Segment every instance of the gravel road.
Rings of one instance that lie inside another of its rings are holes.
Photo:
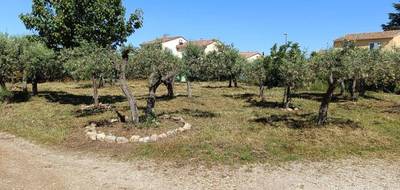
[[[111,159],[83,153],[69,152],[44,148],[8,134],[0,133],[0,189],[25,189],[29,190],[64,189],[136,189],[188,189],[192,190],[201,189],[311,189],[319,190],[324,189],[369,189],[373,190],[386,189],[400,189],[400,162],[377,160],[362,160],[356,159],[331,162],[299,162],[289,163],[282,166],[260,165],[243,166],[239,168],[220,166],[209,168],[198,166],[173,167],[166,164],[158,165],[149,161],[119,162]]]

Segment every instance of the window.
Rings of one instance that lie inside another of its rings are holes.
[[[369,49],[372,50],[376,50],[380,48],[381,47],[381,43],[379,42],[373,42],[369,44]]]

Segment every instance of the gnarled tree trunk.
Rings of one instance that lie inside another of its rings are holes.
[[[161,83],[161,81],[157,81],[151,84],[150,83],[149,90],[149,96],[147,100],[147,105],[145,113],[147,119],[148,118],[154,115],[153,109],[154,109],[156,101],[156,91],[158,87]]]
[[[356,101],[357,100],[357,96],[356,91],[357,81],[356,79],[352,79],[351,82],[350,90],[351,98],[352,101]]]
[[[328,82],[329,84],[328,89],[322,100],[319,111],[319,114],[317,123],[318,125],[322,125],[326,123],[328,116],[328,112],[329,104],[332,98],[337,84],[337,80],[333,78],[333,77],[332,73],[331,75]]]
[[[174,78],[169,78],[165,80],[164,83],[164,84],[167,88],[167,95],[169,98],[173,98],[174,96]]]
[[[98,86],[96,78],[96,77],[93,73],[92,77],[92,81],[93,93],[94,106],[97,107],[99,106],[99,99],[98,90]]]
[[[129,105],[131,112],[131,116],[130,118],[132,122],[136,124],[139,123],[139,113],[136,100],[128,86],[126,79],[126,68],[128,61],[128,55],[124,55],[122,64],[121,65],[120,70],[120,74],[119,79],[120,87],[122,91],[128,100]]]
[[[229,86],[227,87],[231,88],[232,86],[232,78],[230,78],[229,81]]]

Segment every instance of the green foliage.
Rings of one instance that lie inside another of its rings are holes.
[[[132,52],[132,59],[129,60],[128,71],[128,77],[132,79],[133,78],[139,78],[143,79],[145,78],[149,78],[150,75],[154,75],[155,78],[161,78],[168,75],[172,75],[175,76],[181,69],[181,60],[173,55],[170,51],[161,49],[160,44],[149,44],[141,47]]]
[[[228,45],[220,43],[218,47],[218,51],[214,51],[207,54],[205,58],[205,63],[207,66],[208,70],[207,72],[209,76],[208,78],[211,79],[223,80],[224,79],[237,79],[241,76],[243,72],[243,68],[246,62],[244,58],[240,56],[239,51],[232,45]]]
[[[275,44],[271,49],[270,55],[266,57],[265,61],[264,68],[266,78],[266,82],[269,87],[283,86],[298,87],[302,87],[311,77],[309,70],[309,65],[306,59],[305,54],[300,48],[299,44],[295,43],[288,43],[287,45],[283,45],[279,47]]]
[[[55,49],[77,47],[83,41],[94,43],[102,47],[106,47],[111,46],[116,47],[124,43],[133,32],[142,26],[142,10],[136,10],[125,22],[125,10],[121,0],[37,0],[33,0],[32,11],[31,13],[20,15],[20,18],[28,29],[36,31],[38,34],[47,45],[47,46]]]
[[[19,62],[24,70],[27,76],[28,80],[46,80],[52,77],[54,74],[50,68],[53,68],[55,64],[55,55],[53,50],[49,49],[43,44],[37,41],[28,41],[23,43],[23,49],[19,56]]]
[[[265,65],[265,60],[264,58],[260,58],[254,61],[250,62],[249,62],[244,65],[244,81],[247,83],[256,85],[260,85],[260,84],[264,85],[267,75],[266,76],[267,73]]]
[[[113,78],[115,72],[114,67],[114,63],[117,59],[116,55],[113,50],[107,48],[99,47],[92,43],[81,43],[81,46],[73,49],[64,50],[63,55],[66,60],[65,64],[65,68],[74,79],[79,80],[88,80],[93,78],[98,79],[102,77],[105,78]]]
[[[4,88],[0,87],[0,102],[4,102],[10,100],[8,99],[12,98],[13,95],[12,92],[11,92],[6,89],[2,89]]]
[[[5,83],[7,80],[12,74],[14,67],[14,66],[12,63],[12,42],[10,38],[6,35],[4,34],[0,34],[0,81],[0,85],[2,85],[1,83]]]
[[[207,73],[206,72],[207,68],[205,64],[205,57],[204,48],[201,47],[196,45],[192,44],[189,42],[183,53],[182,64],[183,62],[182,70],[182,74],[186,76],[189,81],[198,80],[202,80]]]

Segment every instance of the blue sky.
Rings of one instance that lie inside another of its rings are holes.
[[[318,50],[332,44],[334,39],[347,33],[377,31],[381,30],[380,25],[388,21],[387,13],[393,12],[392,3],[397,2],[392,0],[299,0],[198,0],[124,0],[128,12],[133,12],[137,7],[144,10],[144,27],[129,38],[129,42],[137,45],[144,41],[151,40],[164,34],[175,35],[181,35],[189,39],[216,38],[228,43],[232,43],[242,51],[253,51],[268,52],[273,43],[284,43],[284,33],[288,33],[290,41],[299,42],[304,49],[309,51]],[[15,35],[29,34],[19,19],[18,14],[29,12],[31,8],[31,0],[2,0],[0,8],[0,31]]]

